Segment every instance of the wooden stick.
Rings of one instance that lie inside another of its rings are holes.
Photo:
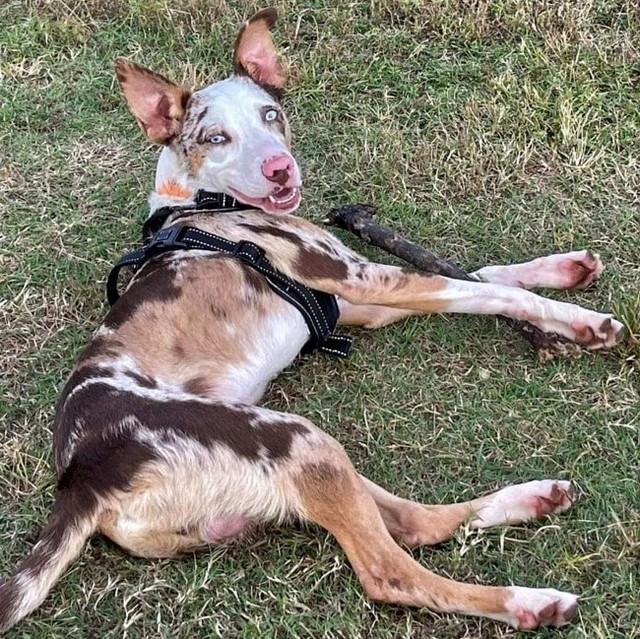
[[[389,228],[381,225],[373,220],[376,211],[374,206],[369,204],[354,204],[335,208],[330,210],[327,221],[329,225],[347,230],[370,244],[383,249],[421,270],[455,279],[470,281],[479,281],[457,266],[422,247],[408,240]],[[530,323],[499,315],[498,319],[523,335],[531,344],[537,353],[539,361],[549,361],[559,357],[578,357],[581,351],[580,346],[563,336],[553,333],[545,333]]]

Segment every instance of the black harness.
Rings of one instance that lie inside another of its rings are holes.
[[[194,204],[183,206],[170,206],[159,208],[145,221],[142,231],[142,239],[146,243],[152,238],[155,233],[161,229],[168,218],[172,217],[174,221],[184,214],[188,215],[195,211],[222,212],[248,210],[255,210],[255,206],[247,205],[224,193],[211,192],[203,190],[198,190],[194,198]]]
[[[172,223],[182,215],[198,211],[216,212],[255,209],[255,207],[247,206],[224,194],[198,191],[195,205],[180,207],[164,207],[156,211],[145,223],[143,229],[144,245],[123,257],[112,269],[107,280],[107,296],[110,306],[119,300],[118,279],[121,268],[128,267],[138,269],[149,260],[159,255],[170,251],[196,249],[220,252],[234,257],[263,275],[272,290],[295,307],[303,316],[310,332],[310,337],[301,352],[307,355],[315,350],[343,357],[347,357],[352,341],[350,337],[332,334],[339,317],[338,304],[334,295],[310,288],[276,270],[265,257],[265,250],[250,241],[234,242],[194,227],[176,224],[163,229],[161,227],[169,217],[173,216]]]

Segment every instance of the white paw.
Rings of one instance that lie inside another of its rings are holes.
[[[571,482],[562,480],[538,480],[506,487],[495,493],[479,499],[474,518],[470,522],[471,528],[486,528],[492,526],[521,523],[553,513],[563,512],[571,506],[575,498],[575,492]]]
[[[583,346],[589,350],[595,350],[603,348],[610,348],[620,341],[624,331],[624,325],[613,318],[612,314],[605,314],[592,311],[573,305],[567,305],[572,307],[572,318],[565,321],[553,319],[536,320],[529,317],[529,321],[545,332],[556,333],[560,334]]]
[[[620,322],[616,320],[610,315],[604,315],[597,313],[593,313],[599,317],[594,322],[578,320],[572,322],[570,326],[574,333],[573,339],[590,350],[595,350],[603,348],[610,348],[620,341],[624,331],[624,325]],[[604,320],[599,322],[603,316]]]
[[[587,250],[581,250],[568,253],[551,255],[534,261],[539,270],[537,274],[542,286],[546,286],[559,289],[586,288],[599,277],[603,270],[603,265],[599,255]]]
[[[519,630],[525,630],[534,629],[540,626],[564,626],[576,615],[578,596],[570,593],[563,592],[553,589],[537,589],[513,586],[505,589],[511,594],[506,603],[507,613],[500,619]]]
[[[599,277],[603,270],[603,265],[599,255],[587,250],[580,250],[567,253],[555,254],[538,258],[524,263],[507,265],[487,266],[475,272],[475,276],[482,281],[509,286],[528,289],[539,288],[567,289],[580,288],[586,288]]]

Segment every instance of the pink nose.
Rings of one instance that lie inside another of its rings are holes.
[[[294,167],[294,162],[292,157],[287,154],[283,153],[271,157],[264,161],[261,166],[262,174],[270,181],[278,183],[280,186],[284,186],[290,178]]]

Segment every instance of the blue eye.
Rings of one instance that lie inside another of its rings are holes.
[[[215,145],[222,144],[222,143],[226,142],[226,138],[224,135],[220,134],[216,134],[209,139],[209,142]]]
[[[271,110],[266,111],[265,116],[264,114],[265,121],[269,122],[274,121],[277,119],[278,115],[278,111],[274,109],[269,109]]]

